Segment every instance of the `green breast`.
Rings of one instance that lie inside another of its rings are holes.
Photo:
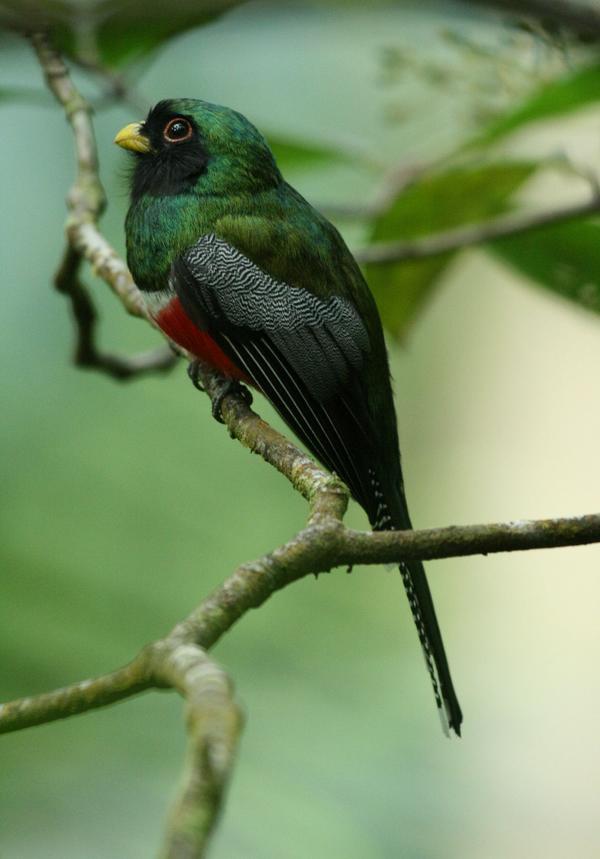
[[[173,260],[187,248],[191,246],[204,231],[202,213],[195,195],[179,195],[159,197],[147,195],[132,204],[126,219],[127,261],[137,285],[143,290],[148,291],[165,289],[168,275]]]

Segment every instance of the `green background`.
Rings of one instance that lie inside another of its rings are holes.
[[[215,858],[442,859],[598,856],[600,757],[597,740],[599,628],[597,621],[599,549],[589,548],[433,562],[429,574],[465,718],[463,739],[447,741],[440,731],[429,683],[397,573],[378,567],[300,581],[243,619],[217,647],[214,655],[233,677],[247,721],[225,814],[213,846]],[[73,174],[72,142],[62,114],[48,102],[1,105],[2,372],[0,574],[0,694],[3,699],[39,692],[117,667],[167,630],[237,566],[289,538],[304,522],[305,504],[274,471],[230,440],[179,365],[172,375],[120,384],[70,366],[72,331],[65,302],[49,286],[61,250],[64,198]],[[429,526],[591,512],[597,507],[599,414],[597,375],[600,347],[596,318],[533,287],[479,249],[458,257],[402,346],[390,346],[407,486],[415,524]],[[468,87],[463,100],[411,78],[391,90],[381,85],[380,53],[388,44],[421,45],[428,56],[443,57],[447,47],[440,34],[449,22],[486,39],[495,26],[493,17],[456,6],[346,8],[253,4],[170,42],[142,75],[139,88],[151,102],[170,95],[203,97],[239,108],[269,135],[361,151],[372,161],[389,165],[442,155],[464,137]],[[0,738],[0,857],[139,859],[154,854],[185,751],[182,706],[175,694],[152,693],[97,713]],[[287,175],[314,203],[360,202],[376,184],[376,169],[353,163],[289,161]],[[123,155],[110,143],[117,129],[137,116],[121,106],[98,113],[97,134],[110,207],[103,225],[121,251],[127,196]],[[542,126],[510,143],[516,155],[568,147],[598,161],[600,113],[594,106],[564,122]],[[158,343],[157,335],[122,312],[101,282],[93,285],[102,313],[102,345],[131,352]],[[3,43],[2,74],[9,84],[39,86],[39,74],[31,52],[12,36]],[[557,179],[540,176],[525,188],[531,199],[553,201],[567,193]],[[364,528],[363,513],[353,507],[347,522]],[[391,107],[406,106],[402,121],[389,122]],[[356,227],[345,234],[355,247],[365,238]],[[275,419],[265,403],[256,403],[261,415]]]

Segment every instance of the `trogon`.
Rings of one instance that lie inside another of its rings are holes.
[[[151,314],[165,334],[191,354],[215,367],[230,385],[249,384],[266,396],[294,433],[326,467],[341,477],[367,514],[374,530],[411,529],[403,483],[389,367],[379,313],[362,273],[336,228],[283,179],[265,139],[246,118],[234,110],[193,99],[175,99],[158,102],[143,122],[129,124],[116,135],[115,142],[135,155],[131,177],[131,203],[126,220],[127,261]],[[459,735],[462,718],[423,566],[419,561],[406,561],[400,569],[443,724]]]

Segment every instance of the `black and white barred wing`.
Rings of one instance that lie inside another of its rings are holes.
[[[395,498],[389,498],[382,492],[382,474],[377,469],[377,432],[367,411],[362,369],[370,345],[366,328],[352,303],[337,295],[324,300],[305,290],[274,279],[227,242],[214,235],[206,235],[176,261],[172,269],[171,282],[187,315],[213,338],[233,362],[261,389],[291,428],[321,462],[346,482],[356,500],[363,506],[375,528],[411,527],[401,485]],[[444,649],[422,563],[409,562],[401,567],[409,601],[423,649],[439,710],[444,720],[459,734],[462,717],[451,680]]]
[[[373,436],[359,391],[361,372],[365,355],[369,350],[369,338],[359,314],[350,302],[336,295],[323,300],[308,291],[274,279],[243,254],[223,239],[212,234],[204,236],[173,264],[171,282],[187,315],[200,327],[206,329],[223,350],[270,400],[287,423],[320,460],[344,479],[359,502],[366,503],[369,493],[367,473],[364,467],[365,445]]]

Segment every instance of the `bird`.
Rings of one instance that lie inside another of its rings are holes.
[[[249,120],[233,109],[196,99],[182,98],[159,101],[143,121],[130,123],[120,130],[113,141],[131,154],[130,203],[125,222],[127,262],[151,316],[169,339],[222,374],[223,386],[212,410],[218,419],[222,396],[234,389],[244,392],[249,385],[266,397],[298,438],[321,463],[344,481],[376,531],[412,529],[402,475],[397,426],[387,351],[377,306],[359,267],[337,229],[283,178],[265,138]],[[462,717],[423,564],[409,559],[399,567],[445,732],[460,736]]]

